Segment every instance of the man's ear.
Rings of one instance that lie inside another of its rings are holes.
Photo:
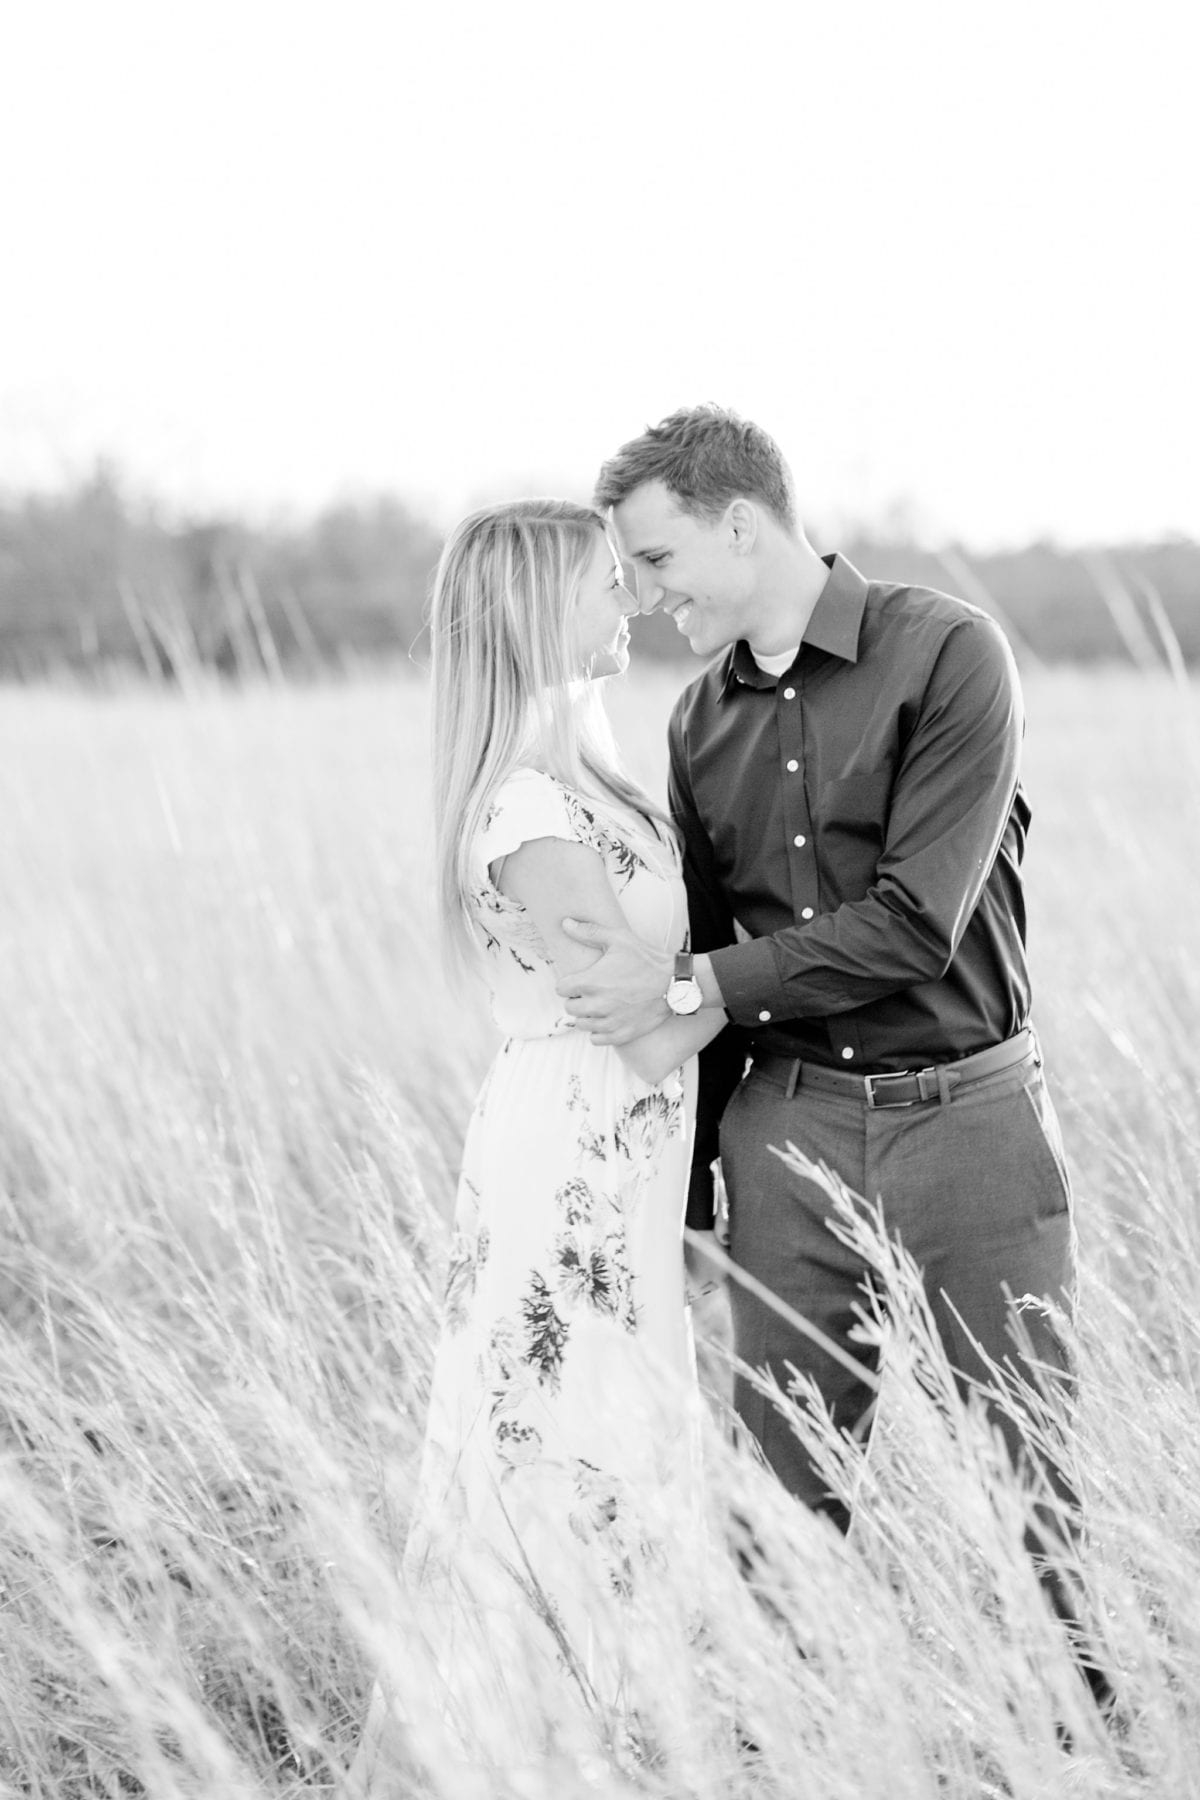
[[[738,554],[748,555],[755,546],[759,530],[758,510],[750,499],[739,497],[731,502],[726,512],[726,524],[730,534],[731,548]]]

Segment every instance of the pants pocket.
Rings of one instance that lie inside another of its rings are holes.
[[[719,1210],[723,1208],[727,1239],[731,1230],[733,1207],[733,1193],[728,1176],[729,1162],[725,1154],[728,1124],[742,1103],[748,1079],[744,1076],[731,1095],[725,1106],[718,1129],[717,1197]]]
[[[1021,1090],[1024,1103],[1032,1114],[1034,1123],[1057,1180],[1057,1204],[1048,1204],[1042,1208],[1042,1216],[1051,1217],[1070,1210],[1072,1201],[1071,1184],[1059,1121],[1039,1066]]]

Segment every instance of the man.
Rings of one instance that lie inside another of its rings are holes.
[[[696,1155],[687,1221],[697,1231],[713,1226],[712,1164],[718,1148],[729,1201],[731,1258],[849,1355],[863,1357],[851,1334],[867,1270],[827,1227],[828,1196],[770,1150],[791,1140],[870,1200],[882,1195],[885,1221],[918,1263],[951,1362],[964,1378],[988,1376],[976,1345],[998,1360],[1015,1359],[1009,1300],[1032,1293],[1062,1303],[1073,1287],[1073,1234],[1063,1149],[1031,1028],[1020,866],[1030,814],[1018,781],[1024,712],[1012,655],[995,621],[969,604],[926,589],[867,581],[842,556],[818,557],[798,525],[790,472],[771,438],[733,413],[709,406],[678,412],[624,446],[602,469],[596,493],[638,574],[643,610],[665,609],[698,656],[721,654],[681,695],[670,721],[670,805],[684,842],[694,961],[688,970],[627,934],[577,922],[573,934],[604,949],[598,962],[560,985],[570,1010],[598,1042],[620,1044],[664,1021],[673,1006],[723,1005],[733,1023],[702,1057]],[[734,1282],[730,1295],[738,1356],[789,1385],[791,1368],[814,1377],[836,1423],[849,1430],[863,1419],[871,1393],[853,1369]],[[807,1505],[847,1522],[787,1421],[750,1381],[738,1380],[734,1401],[783,1483]],[[1035,1360],[1062,1369],[1062,1349],[1043,1308],[1021,1314]],[[999,1414],[1015,1456],[1020,1434]]]

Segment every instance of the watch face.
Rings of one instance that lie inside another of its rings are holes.
[[[674,1013],[681,1015],[687,1015],[699,1010],[703,1000],[702,992],[697,981],[692,979],[675,979],[669,984],[666,995],[667,1004]]]

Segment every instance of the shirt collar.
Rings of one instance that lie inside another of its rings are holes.
[[[805,646],[831,654],[852,663],[857,661],[861,626],[868,593],[868,582],[842,554],[835,553],[821,559],[830,571],[805,629],[797,661]],[[747,643],[740,639],[728,654],[721,686],[722,697],[738,684],[760,688],[776,686],[776,678],[758,667]]]

